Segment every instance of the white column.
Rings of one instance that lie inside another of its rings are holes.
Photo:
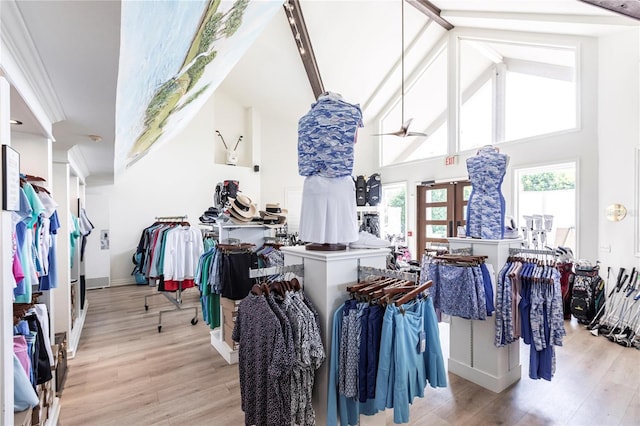
[[[70,252],[69,229],[69,208],[70,204],[69,189],[69,164],[65,162],[54,162],[53,167],[53,191],[55,198],[59,205],[58,210],[58,215],[60,223],[60,227],[58,231],[57,246],[57,254],[58,288],[51,290],[55,302],[51,315],[52,319],[52,327],[55,333],[66,332],[68,342],[71,336],[70,287]]]
[[[483,321],[467,320],[456,317],[451,317],[450,334],[450,354],[448,362],[448,370],[453,373],[494,392],[499,393],[521,378],[521,368],[519,354],[519,341],[503,347],[494,346],[495,332],[495,315]],[[452,250],[471,247],[474,255],[487,255],[486,263],[491,264],[496,275],[505,263],[508,257],[510,248],[519,248],[522,240],[477,240],[465,238],[450,238],[449,243]],[[497,290],[494,286],[494,297]]]
[[[334,311],[349,298],[346,288],[348,284],[357,282],[357,277],[358,266],[369,266],[379,268],[385,268],[388,249],[366,249],[329,252],[321,251],[309,251],[302,247],[282,247],[281,251],[285,253],[285,265],[298,264],[302,263],[304,267],[304,292],[314,304],[318,311],[320,319],[322,339],[327,359],[316,373],[313,394],[313,405],[316,415],[316,424],[325,426],[327,411],[327,397],[329,377],[329,367],[331,347],[332,322]],[[384,425],[386,417],[384,411],[374,416],[361,416],[361,425]]]
[[[0,217],[0,274],[2,278],[0,301],[0,407],[0,425],[13,425],[13,403],[14,397],[13,374],[13,332],[12,328],[13,322],[12,307],[13,288],[10,284],[14,279],[12,273],[12,231],[11,212],[1,210]],[[0,144],[10,146],[10,85],[4,77],[0,77]],[[2,173],[0,173],[0,182],[2,179]]]

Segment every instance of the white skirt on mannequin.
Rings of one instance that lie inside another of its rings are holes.
[[[355,187],[352,177],[348,176],[336,178],[330,178],[319,176],[310,176],[305,179],[303,190],[299,236],[302,241],[325,244],[349,243],[358,240],[358,229],[356,208]]]

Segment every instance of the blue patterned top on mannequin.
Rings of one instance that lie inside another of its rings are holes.
[[[468,158],[466,162],[470,180],[472,184],[472,191],[468,202],[466,224],[466,236],[471,237],[478,237],[484,239],[503,239],[504,235],[505,200],[501,190],[501,186],[505,175],[509,157],[505,154],[500,153],[494,146],[485,146],[479,150],[476,156]]]
[[[332,178],[338,177],[351,176],[353,167],[354,153],[354,146],[358,127],[363,127],[362,113],[359,105],[347,103],[339,94],[325,91],[311,107],[310,111],[300,118],[298,125],[298,157],[299,173],[302,177],[315,175]]]

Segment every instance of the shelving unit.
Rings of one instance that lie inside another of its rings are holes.
[[[231,222],[207,224],[218,232],[218,239],[222,241],[232,238],[238,239],[242,242],[251,243],[258,247],[262,245],[265,237],[272,236],[273,229],[261,224],[254,224],[238,225]],[[232,348],[225,342],[223,310],[221,308],[220,313],[220,327],[211,330],[211,344],[222,357],[230,364],[234,364],[238,362],[238,351]]]

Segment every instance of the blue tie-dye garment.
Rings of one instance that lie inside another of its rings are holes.
[[[468,202],[466,230],[466,236],[477,237],[485,239],[503,239],[504,233],[505,199],[501,191],[501,187],[508,163],[508,156],[498,152],[492,147],[483,147],[475,157],[468,158],[466,162],[470,180],[472,184],[472,191]]]
[[[354,145],[358,127],[363,127],[362,113],[359,105],[350,104],[343,100],[340,95],[330,92],[319,97],[317,102],[313,104],[309,112],[300,119],[298,125],[298,155],[299,175],[304,176],[317,175],[330,178],[350,176],[353,169]]]

